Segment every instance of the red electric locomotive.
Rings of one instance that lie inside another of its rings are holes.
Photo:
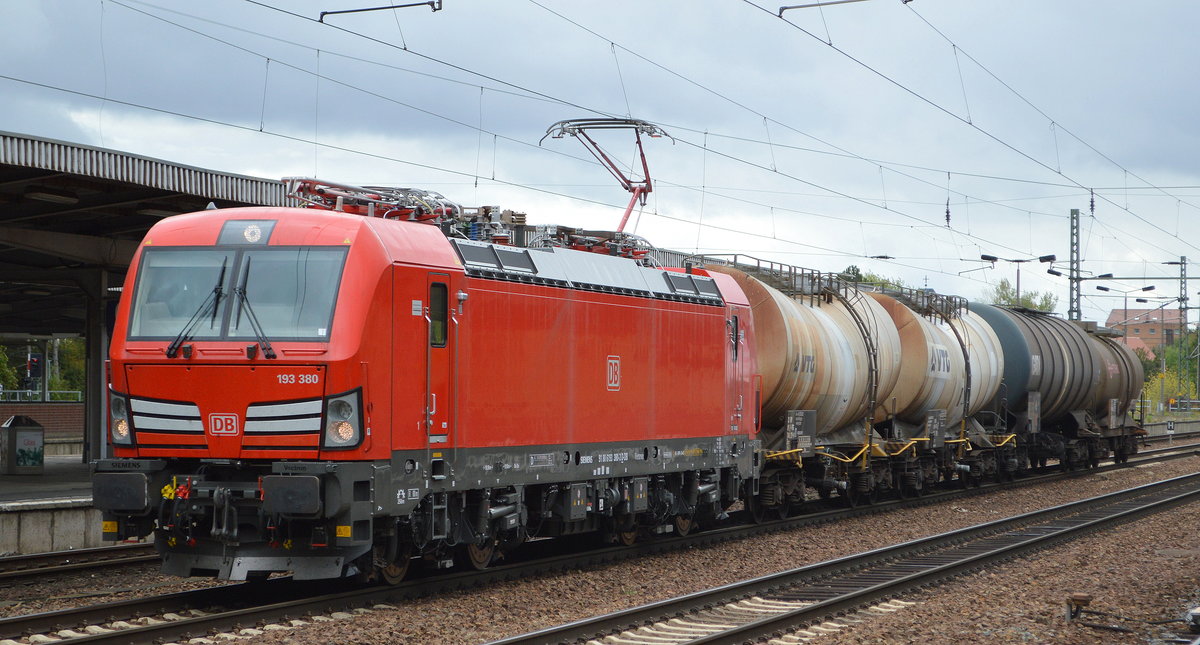
[[[110,358],[109,433],[113,456],[95,464],[94,504],[104,512],[103,537],[111,540],[153,535],[166,572],[240,580],[291,570],[297,579],[360,575],[398,581],[416,556],[446,567],[457,558],[480,568],[530,538],[596,531],[628,543],[641,531],[690,530],[693,522],[722,514],[757,467],[757,394],[749,307],[739,286],[725,274],[649,267],[639,253],[606,239],[575,236],[562,244],[531,248],[511,244],[513,237],[562,240],[561,231],[503,225],[497,212],[468,211],[421,191],[365,189],[294,179],[291,188],[317,208],[245,208],[210,210],[165,219],[149,231],[132,264],[119,307]]]

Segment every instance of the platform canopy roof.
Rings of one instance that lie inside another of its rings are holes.
[[[204,209],[211,201],[221,207],[286,204],[283,182],[212,171],[94,147],[0,132],[0,336],[77,335],[85,330],[86,294],[83,289],[100,271],[107,274],[109,285],[119,286],[140,239],[155,222],[170,215]]]

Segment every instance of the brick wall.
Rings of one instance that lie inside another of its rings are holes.
[[[45,428],[46,439],[59,438],[83,439],[85,419],[85,404],[81,402],[57,403],[0,403],[0,424],[15,414],[28,416]]]

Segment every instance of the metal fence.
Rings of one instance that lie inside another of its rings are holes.
[[[1168,434],[1168,430],[1172,430],[1176,434],[1180,433],[1200,431],[1200,420],[1173,420],[1150,423],[1145,424],[1144,427],[1149,435],[1164,435]]]
[[[0,392],[0,402],[14,403],[25,402],[43,402],[43,392],[40,390],[4,390]],[[46,401],[51,402],[83,402],[83,393],[80,391],[70,391],[50,390]]]

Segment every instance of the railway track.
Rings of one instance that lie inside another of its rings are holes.
[[[631,645],[673,643],[737,644],[749,642],[796,643],[825,631],[847,627],[845,614],[865,608],[891,612],[911,603],[890,599],[907,591],[980,570],[985,567],[1200,498],[1200,474],[1193,474],[852,556],[821,563],[499,641],[492,645],[589,642]]]
[[[0,557],[0,584],[9,584],[18,580],[64,574],[78,573],[106,568],[155,562],[159,559],[151,544],[120,545],[34,554]],[[1195,439],[1200,438],[1200,431],[1173,434],[1173,436],[1157,435],[1146,437],[1146,445]],[[1150,457],[1190,448],[1200,448],[1200,443],[1190,444],[1184,443],[1176,446],[1157,448],[1140,452],[1139,457]],[[1030,482],[1041,481],[1030,478]],[[941,499],[936,496],[929,499]]]
[[[148,598],[122,601],[0,619],[0,639],[15,639],[40,634],[71,643],[150,643],[192,638],[220,631],[237,632],[266,624],[291,625],[333,612],[361,610],[383,604],[557,571],[590,567],[642,556],[734,540],[852,517],[953,500],[995,491],[997,487],[1026,486],[1198,454],[1176,447],[1140,453],[1126,464],[1101,466],[1095,469],[1044,474],[992,486],[944,491],[917,498],[887,501],[873,505],[825,510],[763,524],[745,524],[653,540],[626,547],[609,547],[585,551],[553,552],[572,546],[565,543],[548,543],[547,548],[525,548],[526,555],[536,552],[545,557],[496,566],[483,571],[436,572],[389,587],[365,587],[327,581],[300,583],[283,578],[256,584],[234,584]]]
[[[0,558],[0,584],[6,584],[19,579],[94,570],[107,567],[123,566],[159,561],[152,544],[123,544],[121,545],[11,556]]]

